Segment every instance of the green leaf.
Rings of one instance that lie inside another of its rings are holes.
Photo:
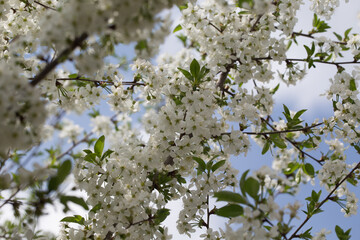
[[[355,81],[356,80],[352,78],[350,81],[350,85],[349,88],[351,91],[355,91],[357,89]]]
[[[351,228],[349,229],[345,232],[342,228],[337,225],[335,227],[335,231],[337,236],[339,240],[349,240],[351,236],[350,234]]]
[[[62,195],[60,198],[60,202],[65,205],[66,209],[67,208],[67,204],[69,201],[74,203],[78,205],[83,207],[86,211],[87,210],[89,209],[86,203],[83,198],[74,196],[70,196]]]
[[[155,217],[155,224],[158,225],[166,219],[170,214],[170,210],[166,208],[161,208],[163,209],[158,209],[154,217]]]
[[[178,24],[173,31],[174,34],[176,32],[182,30],[182,26],[179,24]]]
[[[95,164],[99,164],[96,162],[96,156],[98,156],[94,153],[89,153],[91,154],[87,154],[84,158],[85,161]]]
[[[88,149],[86,149],[82,151],[86,152],[84,153],[91,154],[92,152],[92,151]]]
[[[201,158],[197,157],[192,157],[198,164],[198,173],[200,173],[205,172],[206,168],[206,163]]]
[[[79,76],[77,75],[79,74],[76,73],[68,75],[68,78],[76,78]]]
[[[204,66],[203,66],[200,71],[199,75],[199,79],[197,80],[200,80],[204,78],[210,71],[209,69],[208,69]]]
[[[308,239],[308,240],[312,239],[312,237],[311,233],[312,227],[308,229],[304,232],[300,234],[299,233],[299,238],[304,239]]]
[[[148,45],[147,40],[140,40],[135,47],[136,50],[141,51],[148,48]]]
[[[230,218],[239,216],[243,214],[243,209],[240,205],[234,204],[229,204],[221,208],[216,210],[215,213],[215,214],[219,216],[226,217]]]
[[[275,88],[271,89],[270,94],[272,94],[272,95],[276,93],[278,90],[280,86],[280,84],[277,84]]]
[[[316,27],[318,23],[318,18],[316,14],[314,12],[314,16],[312,24],[313,27]]]
[[[348,40],[348,36],[350,32],[352,29],[353,28],[351,28],[347,29],[344,33],[344,40]]]
[[[109,149],[106,151],[105,152],[102,156],[101,159],[102,160],[110,156],[114,151],[113,151]]]
[[[100,158],[102,154],[104,147],[105,142],[105,138],[103,134],[96,142],[94,146],[94,152],[96,155],[97,156]]]
[[[222,201],[238,203],[245,204],[247,203],[246,199],[243,198],[240,194],[229,191],[222,191],[214,193],[214,197],[217,198],[217,201]]]
[[[99,203],[93,207],[90,211],[90,212],[94,212],[95,214],[98,210],[102,209],[100,208],[102,207],[100,203]]]
[[[190,65],[190,71],[192,75],[195,79],[199,79],[200,67],[200,66],[197,60],[195,59],[194,58]]]
[[[337,32],[333,32],[333,33],[339,41],[342,41],[342,39],[341,35],[336,33]]]
[[[308,46],[304,45],[304,47],[306,50],[308,56],[306,57],[310,58],[312,54],[311,51],[311,50]]]
[[[285,142],[280,136],[279,134],[271,134],[270,137],[271,140],[275,145],[276,146],[282,149],[287,148],[287,146]]]
[[[287,106],[283,104],[284,113],[283,111],[283,113],[287,120],[290,121],[292,120],[290,112]]]
[[[307,163],[303,165],[303,169],[306,174],[312,177],[314,177],[315,173],[314,167],[309,163]]]
[[[222,160],[216,163],[212,166],[211,170],[214,172],[225,164],[226,160]]]
[[[177,69],[180,70],[186,78],[190,80],[191,81],[195,80],[194,79],[190,72],[187,71],[187,70],[180,68]]]
[[[261,154],[263,155],[270,149],[271,143],[270,141],[266,141],[262,150]]]
[[[242,193],[243,196],[245,196],[246,192],[245,186],[246,182],[246,177],[249,171],[250,170],[246,170],[242,175],[240,180],[240,184],[238,185],[240,185],[240,189]]]
[[[311,201],[313,201],[317,203],[319,201],[321,194],[322,191],[320,190],[317,194],[316,191],[313,190],[311,194]]]
[[[252,198],[256,200],[258,197],[258,193],[260,188],[260,184],[257,180],[252,177],[250,177],[246,180],[245,185],[245,189],[246,193],[248,193]]]
[[[303,113],[307,111],[307,109],[304,109],[299,111],[294,115],[293,119],[298,119]]]
[[[84,218],[82,216],[78,215],[73,215],[75,216],[69,216],[64,218],[59,221],[62,222],[69,222],[76,223],[82,225],[84,225]]]
[[[299,169],[300,165],[299,163],[295,162],[290,162],[288,165],[287,169],[284,171],[284,174],[288,175],[293,173],[295,170]]]
[[[313,142],[312,138],[310,138],[302,142],[302,146],[306,148],[313,148],[315,147],[314,140]]]
[[[181,11],[188,8],[188,4],[186,3],[183,5],[178,5],[179,10]]]
[[[51,191],[57,190],[57,189],[59,186],[66,178],[71,172],[71,170],[72,164],[70,160],[66,160],[60,165],[57,171],[57,175],[50,178],[49,182],[48,183],[48,189],[49,193]]]

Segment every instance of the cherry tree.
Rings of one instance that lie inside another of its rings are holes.
[[[331,32],[328,24],[340,0],[310,0],[313,20],[309,29],[297,29],[297,14],[303,0],[210,0],[206,1],[158,0],[140,1],[90,0],[0,0],[1,39],[0,44],[0,112],[2,118],[0,140],[0,209],[10,207],[15,219],[0,222],[0,238],[9,239],[134,239],[171,239],[171,234],[164,222],[171,212],[167,204],[180,199],[183,204],[176,223],[179,233],[190,236],[196,231],[201,231],[201,239],[325,239],[330,229],[314,232],[307,223],[314,215],[321,214],[323,206],[331,202],[337,203],[345,216],[356,215],[358,199],[349,185],[358,186],[360,163],[346,158],[350,149],[360,154],[360,110],[359,89],[360,37],[347,25],[341,33]],[[273,113],[275,95],[282,86],[298,84],[306,74],[317,71],[318,65],[331,65],[336,71],[323,95],[333,106],[332,116],[307,122],[302,119],[307,109],[291,109],[283,102],[281,116]],[[37,222],[46,213],[46,208],[60,204],[67,213],[74,204],[84,208],[87,214],[71,214],[61,220],[62,230],[55,236],[37,228]],[[260,145],[262,153],[272,155],[272,165],[253,170],[233,168],[230,159],[244,156],[254,144]],[[170,33],[176,35],[184,48],[174,56],[164,55],[155,64],[152,58],[158,54],[159,47]],[[302,207],[296,197],[302,186],[319,183],[323,190],[309,192]],[[119,44],[134,47],[136,58],[130,60],[117,55],[116,48]],[[68,114],[90,115],[90,131],[72,121]],[[178,6],[182,15],[179,23],[174,29],[166,10]],[[339,239],[349,239],[352,232],[340,223],[333,230]],[[210,224],[214,217],[221,217],[225,223],[223,229]],[[100,109],[106,101],[112,115],[101,114]],[[283,195],[290,196],[288,204],[282,205],[276,201]],[[299,47],[303,54],[293,57],[288,51]],[[65,185],[71,175],[74,179],[73,188],[68,191]],[[141,124],[133,124],[134,113],[141,115]],[[330,150],[325,154],[320,151],[320,145]],[[79,190],[85,193],[85,198],[74,194]]]

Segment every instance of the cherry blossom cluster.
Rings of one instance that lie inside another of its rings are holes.
[[[321,212],[321,207],[329,200],[337,202],[346,216],[356,214],[358,199],[347,185],[358,185],[360,163],[350,163],[346,156],[346,150],[351,147],[360,153],[359,136],[359,68],[346,68],[341,64],[358,64],[360,59],[360,37],[346,29],[344,36],[335,33],[337,40],[319,35],[330,27],[316,15],[330,18],[339,0],[312,1],[311,9],[315,12],[313,27],[309,32],[296,31],[297,15],[303,0],[214,0],[204,1],[154,0],[149,1],[83,0],[55,1],[14,0],[0,2],[1,39],[0,44],[0,108],[2,133],[0,137],[0,190],[7,190],[12,193],[0,206],[11,203],[18,215],[39,217],[44,214],[44,204],[53,204],[58,198],[67,211],[69,201],[82,206],[88,214],[70,216],[62,219],[62,228],[59,239],[170,239],[171,235],[163,223],[170,213],[167,204],[171,201],[182,200],[183,206],[176,222],[179,233],[190,236],[200,229],[202,239],[324,239],[328,231],[324,230],[316,234],[302,228],[312,216]],[[280,120],[272,116],[279,80],[288,85],[295,85],[318,64],[334,65],[337,71],[325,95],[333,104],[334,114],[328,118],[307,123],[301,118],[306,110],[292,111],[284,104]],[[178,5],[182,15],[180,23],[174,30],[186,48],[173,56],[160,56],[156,64],[150,58],[157,54],[159,46],[171,31],[170,16],[163,17],[163,10]],[[251,137],[261,148],[262,154],[272,153],[272,167],[263,167],[251,173],[245,169],[234,169],[229,158],[245,156],[251,148]],[[296,196],[302,184],[320,182],[328,195],[313,191],[306,200],[305,219],[298,227],[293,220],[300,219],[302,206],[296,201],[281,207],[276,198],[284,194]],[[39,146],[52,136],[67,140],[71,147],[44,147],[48,162],[43,166],[35,165],[32,172],[21,165],[20,157],[40,155],[36,149],[32,152],[26,150],[37,144]],[[121,64],[108,63],[105,57],[113,55],[117,44],[128,44],[135,42],[136,59],[129,64],[133,72],[133,79],[127,79],[121,72]],[[81,198],[63,193],[60,187],[71,171],[74,177],[76,188],[86,193],[86,197]],[[91,130],[86,133],[83,127],[64,117],[65,113],[85,114],[91,115]],[[301,59],[289,56],[288,49],[303,37],[313,42],[303,48],[307,56]],[[21,201],[15,199],[17,192],[31,188],[31,198],[25,210],[19,207]],[[7,237],[34,237],[36,233],[24,227],[12,235],[11,228],[2,234]],[[210,223],[215,215],[226,219],[225,229],[213,228]],[[115,116],[101,115],[98,109],[104,101]],[[331,151],[318,157],[311,155],[325,143]],[[352,58],[349,62],[334,62],[343,59],[346,51]],[[134,123],[132,113],[142,114],[141,121]],[[82,143],[88,144],[79,153],[74,150]],[[283,69],[276,74],[274,64],[282,65]],[[12,176],[5,170],[17,166]],[[62,159],[66,156],[71,157],[74,161]]]

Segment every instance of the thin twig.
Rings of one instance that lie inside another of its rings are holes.
[[[16,196],[15,195],[20,191],[20,188],[18,188],[8,199],[4,201],[4,203],[0,205],[0,209],[6,204],[11,201],[12,201],[12,198]]]
[[[299,32],[294,32],[293,31],[292,36],[296,36],[294,35],[299,36],[305,37],[309,38],[314,39],[316,38],[311,34],[306,34]],[[334,43],[342,45],[347,45],[347,44],[346,42],[332,41]]]
[[[209,25],[213,26],[215,29],[221,33],[224,32],[212,23],[210,22],[209,21]]]
[[[58,160],[60,159],[71,152],[72,150],[80,144],[84,142],[93,134],[95,133],[93,132],[89,132],[88,134],[84,136],[85,137],[80,140],[74,143],[73,144],[73,145],[64,152],[57,156],[56,159]],[[111,117],[110,120],[113,121],[114,121],[117,116],[120,113],[117,113]]]
[[[314,63],[318,63],[334,65],[339,66],[339,65],[352,64],[360,64],[360,62],[353,60],[355,61],[351,61],[335,62],[328,62],[317,59],[313,60]],[[308,62],[308,60],[306,59],[288,58],[290,59],[286,59],[285,61],[296,62]],[[271,57],[261,57],[257,58],[251,58],[256,61],[267,60],[273,60],[273,58]]]
[[[64,152],[57,156],[56,159],[58,160],[62,158],[66,155],[68,154],[76,147],[80,144],[86,141],[93,133],[94,132],[91,132],[86,135],[80,140],[76,142],[68,149]]]
[[[54,61],[50,62],[39,74],[35,76],[33,81],[29,84],[34,87],[35,86],[46,77],[46,75],[50,73],[53,69],[67,58],[75,49],[83,43],[88,36],[88,34],[87,33],[83,33],[80,37],[75,38],[71,45],[66,49],[61,52],[59,56],[54,59]]]
[[[301,154],[306,156],[312,159],[318,163],[318,164],[322,165],[322,161],[318,159],[317,159],[304,151],[297,146],[297,143],[286,137],[284,139],[294,146],[297,150],[301,152]],[[269,121],[263,118],[260,119],[265,122],[269,127],[275,131],[277,130],[268,122]]]
[[[52,11],[57,11],[57,9],[51,7],[43,4],[37,1],[35,1],[33,2],[47,9],[54,10]]]
[[[81,81],[94,82],[100,84],[114,85],[115,83],[111,81],[106,81],[91,79],[86,79],[79,77],[75,78],[57,78],[56,81]],[[124,81],[120,83],[123,85],[132,85],[143,86],[147,85],[145,83],[141,83],[133,81]]]
[[[341,185],[344,182],[354,173],[354,171],[360,167],[360,161],[342,180],[336,184],[334,188],[319,205],[317,205],[315,209],[312,211],[314,212],[320,208],[324,203],[330,199],[333,194]],[[310,216],[307,216],[305,220],[302,223],[295,231],[291,236],[289,239],[290,240],[298,236],[296,235],[300,229],[304,226],[313,215]]]
[[[297,129],[292,129],[276,131],[266,132],[245,132],[245,131],[242,133],[249,135],[266,135],[273,134],[286,133],[290,132],[305,131],[315,127],[319,126],[323,124],[323,122],[309,126]]]

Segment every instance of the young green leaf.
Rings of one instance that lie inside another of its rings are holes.
[[[303,169],[306,174],[312,177],[314,177],[315,173],[314,167],[309,163],[307,163],[303,165]]]
[[[222,191],[214,193],[214,197],[217,198],[217,201],[222,201],[238,203],[242,204],[246,204],[247,202],[247,200],[243,198],[240,194],[229,191]]]
[[[62,222],[69,222],[76,223],[82,225],[84,225],[84,221],[85,221],[83,217],[79,215],[75,215],[73,216],[69,216],[64,218],[59,221]]]
[[[192,157],[198,164],[198,173],[200,173],[205,172],[206,168],[206,163],[201,158],[197,157]]]
[[[70,160],[66,160],[60,165],[57,171],[57,173],[56,175],[51,177],[48,183],[48,190],[49,192],[57,190],[60,185],[66,178],[71,172],[72,164]]]
[[[166,208],[161,208],[163,209],[158,209],[154,217],[155,217],[155,224],[158,225],[166,219],[170,214],[170,210]]]
[[[240,184],[238,185],[240,185],[240,189],[242,193],[243,196],[245,196],[246,192],[245,186],[246,182],[246,177],[249,171],[250,170],[246,170],[242,175],[240,180]]]
[[[280,136],[279,134],[271,134],[270,137],[271,140],[275,145],[276,146],[282,149],[287,148],[287,146],[285,142]]]
[[[335,232],[339,240],[349,240],[351,236],[350,234],[351,228],[349,229],[345,232],[342,228],[337,225],[335,227]]]
[[[69,201],[82,207],[86,210],[88,210],[89,209],[86,203],[83,198],[74,196],[70,196],[62,195],[60,198],[60,202],[66,206],[67,206],[67,202],[69,202]]]
[[[353,91],[357,90],[356,83],[355,84],[355,79],[352,78],[350,81],[350,85],[349,88],[352,92]]]
[[[90,211],[90,212],[94,212],[95,214],[98,210],[102,209],[100,208],[102,207],[100,203],[99,203],[93,207]]]
[[[211,169],[212,171],[213,172],[214,172],[219,168],[225,164],[226,160],[222,160],[218,162],[213,165]]]
[[[250,177],[246,180],[245,185],[245,189],[246,193],[248,193],[252,198],[256,200],[258,197],[258,193],[260,188],[260,184],[257,180],[252,177]]]
[[[194,79],[190,72],[187,71],[187,70],[180,68],[177,69],[180,70],[186,78],[190,80],[191,81],[195,80]]]
[[[244,211],[243,212],[243,207],[239,206],[241,205],[233,204],[229,204],[221,208],[216,210],[215,213],[215,214],[219,216],[226,217],[230,218],[235,217],[242,215]]]
[[[182,30],[182,26],[179,24],[178,24],[173,31],[174,34],[176,32]]]
[[[190,71],[193,77],[198,80],[199,79],[200,67],[200,66],[197,60],[195,59],[194,58],[190,65]]]
[[[269,150],[271,145],[271,141],[266,141],[262,150],[261,154],[263,155]]]
[[[84,158],[85,161],[95,164],[99,164],[96,162],[96,157],[98,156],[94,153],[91,153],[87,154]]]
[[[104,147],[105,142],[105,138],[103,134],[96,142],[94,146],[94,152],[96,155],[97,156],[100,158],[102,154]]]
[[[109,149],[106,151],[105,152],[102,156],[101,159],[101,161],[106,158],[110,156],[114,151],[113,151]]]
[[[79,76],[77,75],[79,74],[76,73],[68,75],[68,78],[76,78]]]
[[[299,111],[294,115],[293,119],[298,119],[303,113],[307,111],[307,109],[304,109]]]

